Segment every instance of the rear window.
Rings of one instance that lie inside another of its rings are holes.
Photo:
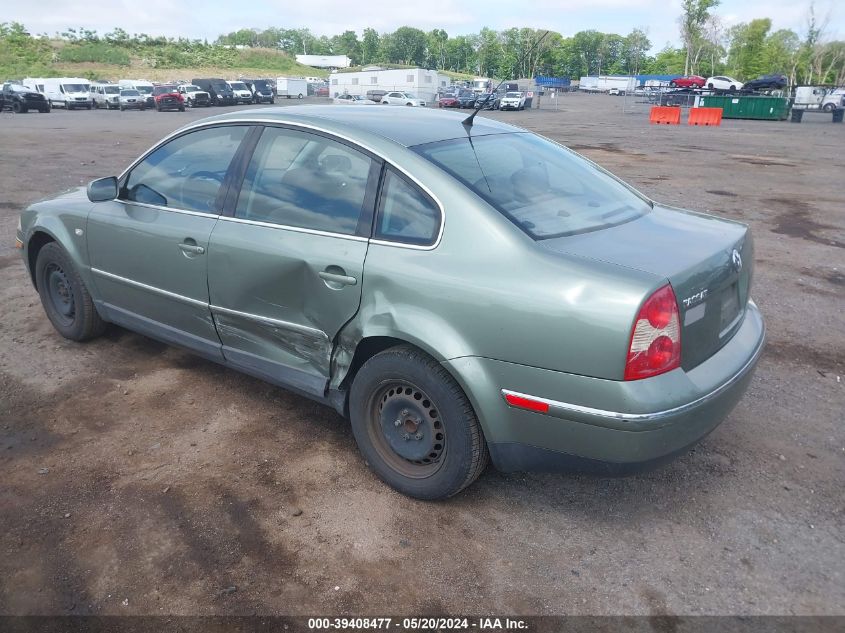
[[[534,239],[539,240],[592,231],[620,224],[639,217],[652,209],[649,202],[613,176],[571,151],[529,132],[474,137],[471,143],[467,137],[417,146],[412,149],[458,179]]]

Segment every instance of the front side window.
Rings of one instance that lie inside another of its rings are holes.
[[[651,210],[647,201],[613,176],[563,147],[530,133],[511,133],[475,137],[471,140],[462,138],[417,146],[412,149],[458,179],[532,237],[538,240],[591,231],[616,225],[635,219]]]
[[[372,159],[355,149],[326,137],[306,132],[281,128],[265,128],[247,169],[235,212],[236,218],[349,235],[356,233],[364,204]]]
[[[429,245],[435,241],[440,227],[440,211],[436,204],[425,193],[392,170],[388,170],[385,175],[379,206],[375,237],[379,239],[419,245]]]
[[[219,213],[214,204],[232,159],[249,128],[245,126],[226,126],[195,131],[181,136],[156,149],[131,171],[122,189],[120,198],[124,200],[204,213]]]

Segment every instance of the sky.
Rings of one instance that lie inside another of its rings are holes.
[[[635,28],[646,30],[656,52],[668,44],[679,45],[677,17],[680,13],[680,0],[508,0],[429,0],[418,5],[404,0],[366,0],[357,3],[349,0],[309,0],[305,1],[255,0],[240,3],[229,0],[40,0],[27,3],[10,3],[0,16],[0,21],[23,23],[30,32],[52,35],[69,27],[93,29],[103,34],[118,26],[131,33],[215,40],[218,35],[243,28],[308,28],[316,35],[334,35],[350,29],[361,35],[364,28],[371,27],[382,33],[405,25],[427,30],[442,28],[450,35],[476,33],[485,26],[498,30],[513,27],[548,28],[568,37],[581,30],[593,29],[625,35]],[[723,0],[715,11],[727,26],[767,16],[773,20],[773,30],[790,27],[801,35],[805,30],[810,0]],[[845,8],[839,0],[816,0],[816,16],[827,19],[827,39],[845,39]]]

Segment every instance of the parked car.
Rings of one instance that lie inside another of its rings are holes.
[[[499,109],[500,103],[499,95],[495,93],[483,93],[478,95],[473,107],[483,110],[495,110]]]
[[[182,84],[177,87],[179,92],[184,97],[186,107],[211,107],[211,99],[209,93],[192,84]]]
[[[325,85],[321,86],[317,86],[314,90],[314,95],[321,97],[329,97],[329,88]],[[369,92],[368,97],[369,99]]]
[[[343,94],[333,99],[333,103],[348,105],[375,105],[377,102],[359,95],[355,95]]]
[[[175,85],[160,85],[154,87],[153,96],[156,110],[160,112],[167,110],[172,110],[185,111],[185,101],[183,96]]]
[[[147,106],[146,101],[146,95],[135,89],[125,89],[120,91],[119,102],[119,109],[122,111],[129,109],[145,110]]]
[[[669,81],[670,87],[685,88],[703,88],[708,81],[703,77],[695,75],[684,77],[678,77]]]
[[[225,80],[218,78],[196,78],[191,81],[192,84],[197,86],[202,90],[209,93],[212,105],[219,106],[235,104],[235,98],[231,88]]]
[[[465,90],[458,93],[457,98],[460,108],[474,108],[477,97],[476,93],[470,90]]]
[[[94,108],[119,109],[119,104],[120,87],[117,84],[105,83],[93,83],[90,91],[92,98]]]
[[[234,113],[194,122],[167,136],[120,174],[31,205],[22,212],[16,240],[48,318],[62,336],[77,341],[95,338],[112,322],[286,387],[346,414],[366,463],[387,483],[413,498],[434,499],[454,495],[478,477],[489,460],[504,471],[580,467],[608,474],[646,466],[685,452],[719,424],[743,395],[764,346],[764,322],[749,293],[755,258],[749,228],[738,222],[657,204],[570,150],[525,130],[478,116],[468,131],[462,113],[344,108],[327,105]]]
[[[44,95],[29,87],[14,83],[6,82],[0,91],[0,111],[6,108],[10,109],[15,113],[25,113],[32,109],[44,113],[50,112],[51,108],[50,104]]]
[[[460,107],[458,99],[454,93],[444,93],[438,100],[438,108],[456,108]]]
[[[232,90],[234,98],[236,104],[249,104],[253,103],[254,97],[252,92],[243,81],[229,81],[227,82]]]
[[[425,107],[427,103],[423,100],[415,97],[412,93],[408,92],[393,91],[387,93],[381,98],[380,103],[386,105],[397,105],[410,106]]]
[[[624,96],[626,93],[625,89],[624,89],[617,87],[613,87],[608,90],[608,95],[617,96]]]
[[[707,79],[706,84],[707,88],[713,90],[733,92],[742,88],[743,87],[743,83],[726,76],[715,76]]]
[[[515,92],[507,92],[500,102],[499,107],[502,110],[524,110],[525,106],[525,95],[521,92],[517,91]]]
[[[155,101],[153,95],[154,84],[146,80],[119,80],[118,85],[121,90],[128,89],[132,89],[136,90],[144,97],[145,103],[145,107],[155,108]]]
[[[768,74],[747,82],[741,88],[744,90],[785,89],[788,83],[788,78],[781,74]]]
[[[267,80],[263,79],[246,79],[242,81],[252,93],[252,103],[259,104],[264,102],[269,103],[275,103],[275,97],[271,83]]]

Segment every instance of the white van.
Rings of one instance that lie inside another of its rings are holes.
[[[68,109],[82,108],[91,109],[92,105],[90,90],[90,83],[89,79],[64,77],[65,78],[27,78],[23,80],[24,85],[28,86],[45,95],[52,107],[59,105]]]
[[[154,85],[150,82],[146,80],[127,80],[119,80],[118,85],[121,90],[128,89],[133,89],[138,91],[145,99],[145,103],[146,107],[154,107],[155,104],[153,96],[153,91]]]
[[[835,109],[845,107],[845,88],[840,87],[829,91],[823,100],[821,106],[824,111],[831,112]]]
[[[93,83],[91,86],[91,94],[94,108],[119,109],[119,104],[120,88],[117,84],[109,83]]]

